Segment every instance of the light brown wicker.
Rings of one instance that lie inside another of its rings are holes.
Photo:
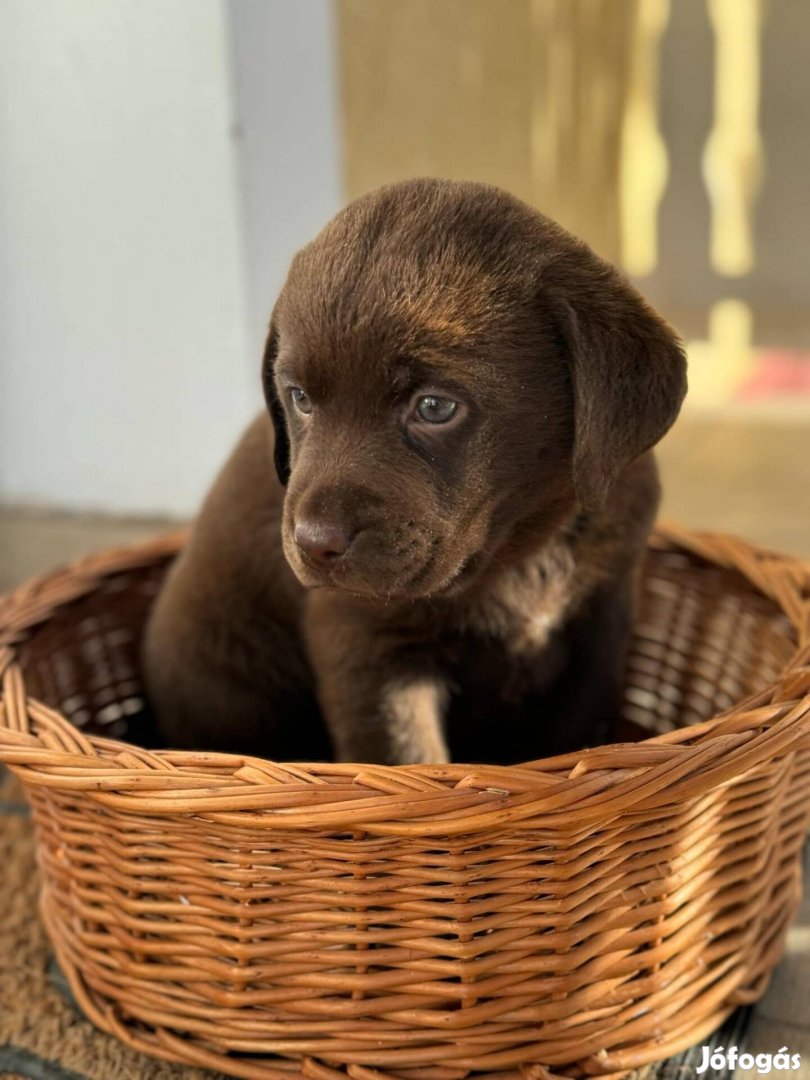
[[[80,1005],[99,1026],[151,1054],[252,1078],[460,1080],[468,1075],[535,1080],[553,1075],[618,1074],[700,1041],[738,1004],[758,998],[780,953],[800,887],[799,858],[810,807],[810,571],[804,564],[731,539],[666,528],[651,543],[642,606],[628,668],[627,715],[668,732],[637,744],[616,745],[518,767],[299,765],[203,753],[150,752],[83,732],[66,718],[115,721],[140,705],[136,646],[146,610],[179,537],[96,557],[23,587],[0,604],[0,666],[3,672],[0,754],[25,784],[38,828],[44,920]]]

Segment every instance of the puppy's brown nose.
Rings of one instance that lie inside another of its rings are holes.
[[[325,564],[334,563],[346,553],[354,538],[354,534],[342,527],[333,523],[302,519],[294,526],[294,539],[299,548],[312,559]]]

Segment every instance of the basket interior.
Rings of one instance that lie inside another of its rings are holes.
[[[731,707],[774,681],[796,648],[793,628],[775,603],[757,591],[740,573],[723,569],[677,548],[649,549],[640,605],[627,664],[624,715],[628,732],[655,734],[704,720]],[[58,609],[19,646],[18,655],[29,694],[56,709],[83,730],[148,746],[157,745],[144,705],[139,666],[139,645],[145,619],[168,565],[167,559],[108,577],[89,594]]]

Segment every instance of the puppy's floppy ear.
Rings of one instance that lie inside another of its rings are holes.
[[[661,439],[677,417],[687,388],[685,355],[676,334],[616,269],[601,260],[587,246],[578,244],[547,267],[557,298],[562,333],[571,363],[575,410],[574,481],[579,502],[586,508],[599,508],[622,469]]]
[[[279,480],[285,487],[290,477],[290,447],[285,415],[275,387],[274,368],[278,347],[278,335],[273,321],[271,321],[263,355],[262,378],[265,398],[275,431],[274,463]]]

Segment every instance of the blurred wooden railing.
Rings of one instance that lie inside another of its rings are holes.
[[[810,6],[803,0],[774,0],[766,7],[764,0],[380,0],[337,0],[346,187],[348,196],[400,177],[429,174],[482,179],[508,188],[588,240],[604,256],[622,265],[691,342],[693,403],[713,405],[742,397],[775,345],[810,351],[810,275],[803,273],[791,238],[810,244],[810,212],[801,178],[810,168],[810,145],[803,122],[810,113]],[[770,155],[796,166],[764,170]]]

